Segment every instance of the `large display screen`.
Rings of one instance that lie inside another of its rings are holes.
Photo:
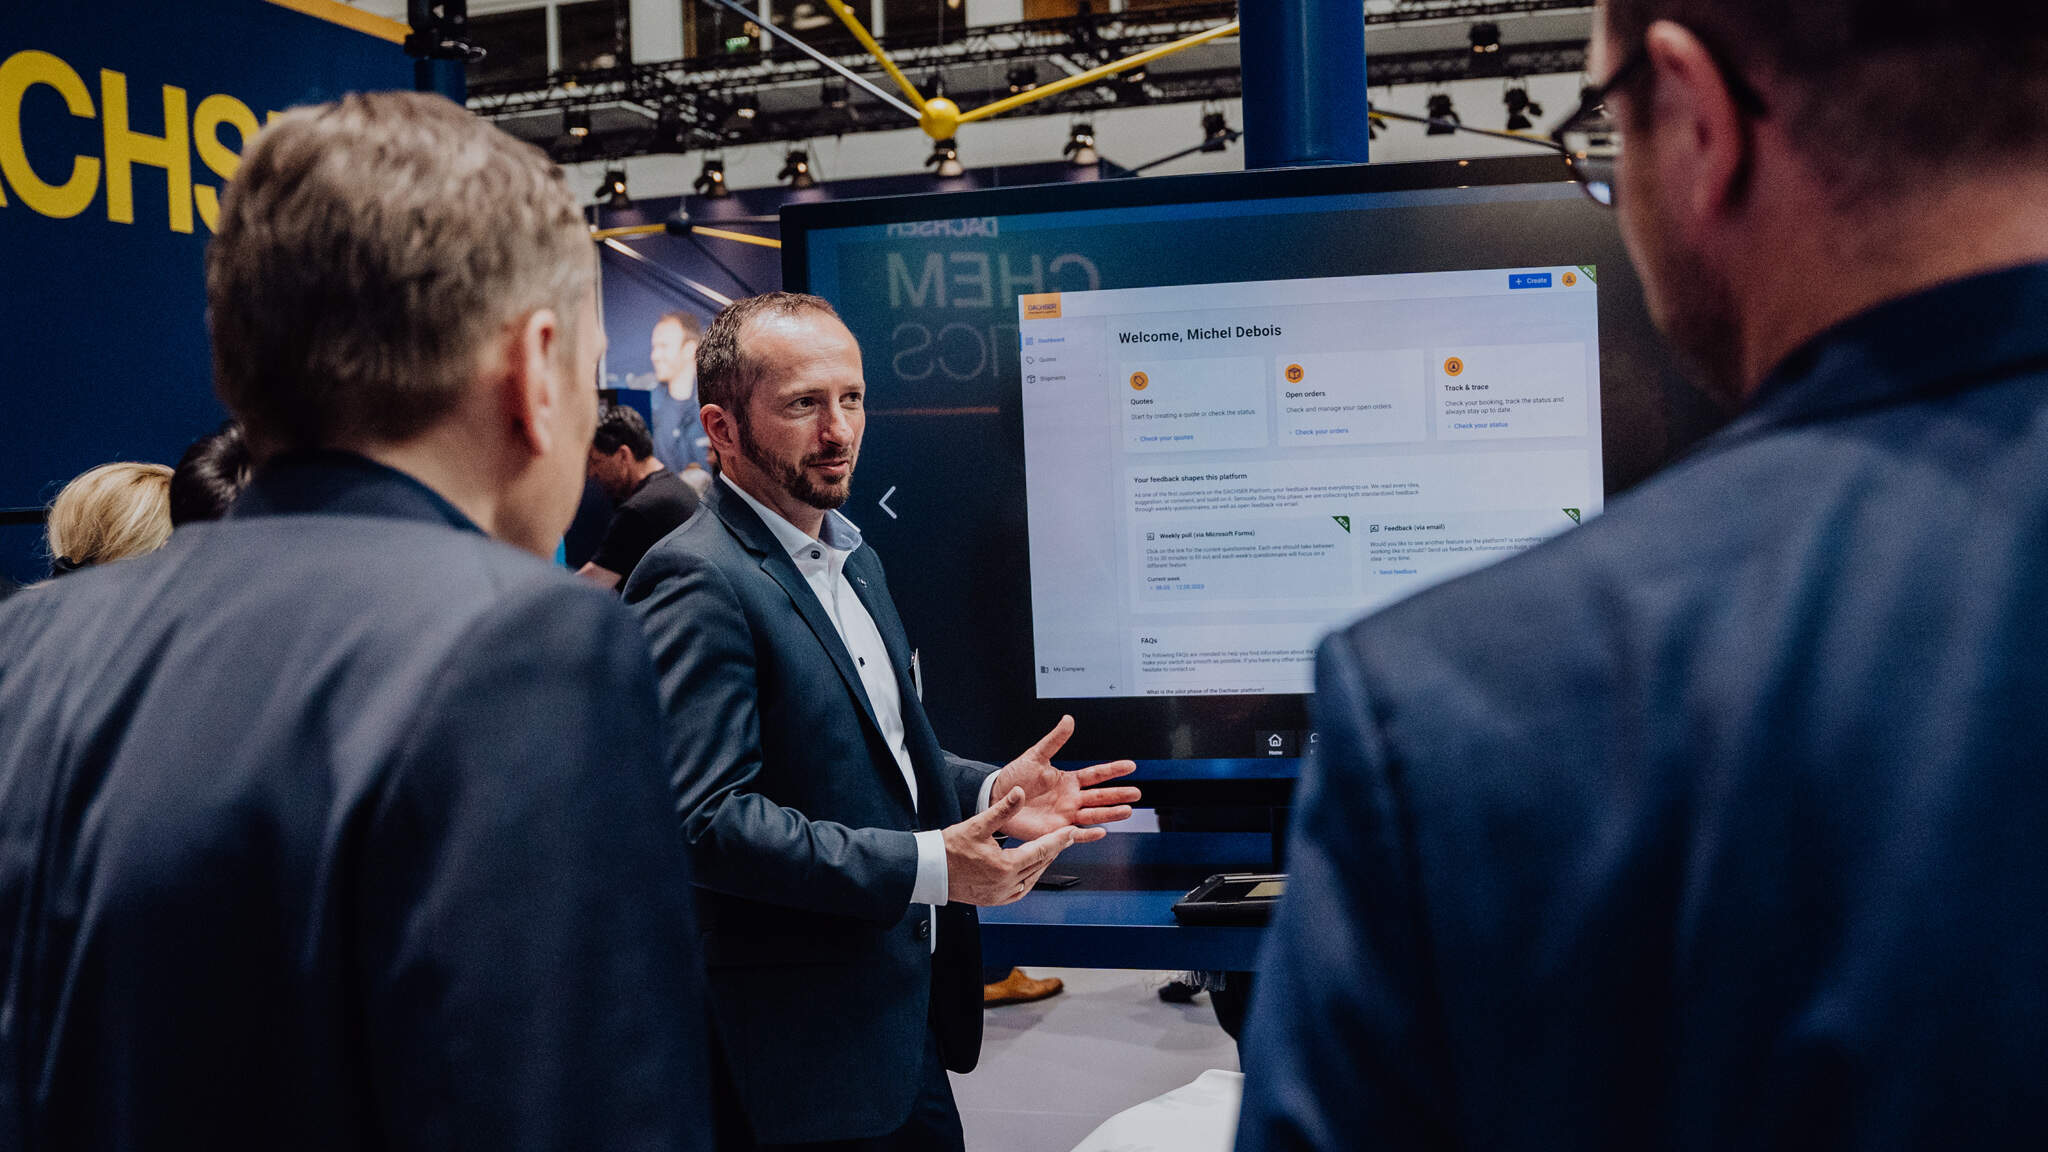
[[[1072,758],[1136,757],[1152,775],[1272,774],[1308,743],[1306,703],[1315,640],[1353,617],[1572,528],[1720,421],[1720,411],[1672,370],[1650,325],[1611,213],[1584,199],[1552,158],[1211,175],[789,207],[784,214],[785,285],[829,298],[863,346],[869,421],[848,513],[878,550],[920,661],[927,706],[947,748],[993,760],[1015,755],[1067,711],[1078,719]]]
[[[1308,693],[1317,638],[1354,616],[1538,542],[1598,511],[1602,500],[1598,411],[1597,269],[1586,267],[1417,273],[1056,293],[1020,297],[1026,498],[1036,687],[1039,698]]]

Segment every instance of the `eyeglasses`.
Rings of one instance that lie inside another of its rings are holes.
[[[1587,196],[1603,206],[1613,206],[1616,200],[1615,174],[1622,145],[1622,131],[1607,107],[1609,96],[1634,82],[1650,63],[1647,48],[1637,48],[1604,84],[1582,91],[1579,109],[1559,124],[1550,135],[1575,180]],[[1737,109],[1752,117],[1763,116],[1767,108],[1760,94],[1715,54],[1714,59]]]
[[[1614,177],[1622,142],[1620,128],[1607,109],[1608,96],[1630,83],[1647,66],[1648,52],[1640,49],[1628,57],[1605,83],[1582,91],[1579,108],[1556,127],[1550,135],[1574,179],[1591,199],[1604,206],[1612,206],[1615,200]]]

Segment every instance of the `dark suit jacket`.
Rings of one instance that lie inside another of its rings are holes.
[[[1266,946],[1249,1035],[1240,1148],[2038,1148],[2048,1113],[2048,495],[2048,265],[1968,280],[1883,306],[1822,336],[1781,366],[1745,414],[1699,451],[1558,541],[1395,606],[1331,638],[1320,652],[1315,715],[1321,738],[1298,795],[1287,898]]]
[[[971,814],[986,767],[943,754],[911,683],[909,646],[874,551],[863,545],[848,558],[844,572],[883,636],[894,669],[922,810],[915,811],[850,656],[813,591],[757,514],[721,482],[713,485],[701,513],[650,551],[632,574],[623,595],[639,613],[653,650],[667,707],[667,750],[678,813],[692,856],[717,1035],[742,1107],[761,1141],[778,1143],[875,1136],[902,1126],[919,1087],[927,1027],[936,1032],[948,1068],[967,1072],[978,1058],[981,1023],[978,922],[970,905],[941,906],[937,956],[930,954],[926,906],[908,904],[916,874],[915,830],[942,828]]]
[[[277,462],[258,477],[226,522],[182,526],[166,549],[19,594],[0,609],[0,1148],[18,1149],[705,1148],[705,1030],[684,857],[665,809],[652,672],[635,622],[610,597],[487,537],[425,486],[364,459],[336,455]]]

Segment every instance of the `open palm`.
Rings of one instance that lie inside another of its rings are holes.
[[[1054,766],[1051,760],[1072,735],[1075,725],[1071,716],[1063,716],[1053,729],[1031,748],[998,771],[991,796],[1003,796],[1013,787],[1024,789],[1024,801],[1014,816],[998,830],[1004,836],[1029,840],[1069,826],[1092,830],[1076,838],[1078,842],[1100,838],[1103,833],[1091,827],[1126,819],[1142,793],[1135,787],[1102,788],[1098,786],[1136,771],[1131,760],[1118,760],[1067,772]]]

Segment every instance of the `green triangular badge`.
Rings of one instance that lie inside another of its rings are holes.
[[[1351,524],[1351,519],[1347,516],[1338,515],[1331,518],[1348,533],[1352,531]]]
[[[1565,514],[1572,519],[1575,524],[1582,524],[1581,514],[1581,510],[1577,508],[1569,507],[1561,509]]]

